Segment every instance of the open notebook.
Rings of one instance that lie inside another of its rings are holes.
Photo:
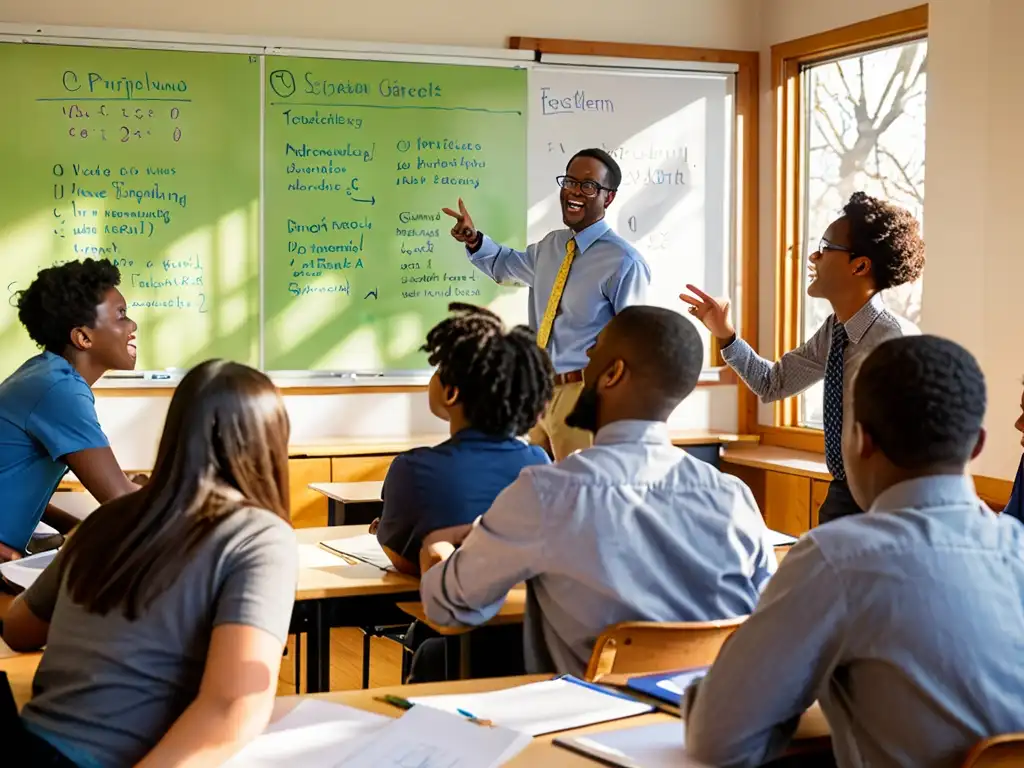
[[[50,550],[44,552],[0,564],[0,574],[8,581],[24,589],[28,589],[38,576],[53,560],[59,550]]]
[[[340,555],[349,557],[375,566],[383,570],[396,572],[395,568],[379,543],[375,535],[371,534],[365,534],[358,536],[324,541],[320,542],[321,546]]]

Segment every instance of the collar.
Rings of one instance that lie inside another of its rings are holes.
[[[468,427],[451,436],[448,442],[458,443],[459,442],[503,442],[514,439],[513,436],[488,434],[476,428]]]
[[[877,319],[886,309],[885,305],[880,293],[876,293],[871,298],[858,312],[844,324],[849,340],[854,344],[859,343],[866,333]]]
[[[72,374],[80,379],[84,382],[84,378],[74,367],[68,360],[61,355],[56,354],[45,349],[41,354],[42,358],[49,364],[56,367],[58,369]]]
[[[578,253],[583,253],[595,242],[610,230],[610,225],[605,217],[572,236],[575,240]]]
[[[910,508],[925,509],[932,507],[970,504],[977,503],[978,499],[972,480],[965,475],[937,475],[917,478],[898,483],[887,489],[876,498],[869,511],[874,512],[893,512]]]
[[[611,445],[625,443],[671,444],[667,423],[659,421],[619,420],[603,427],[596,433],[594,441],[594,445]]]

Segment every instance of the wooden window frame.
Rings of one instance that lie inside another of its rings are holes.
[[[774,279],[775,283],[774,354],[776,359],[799,344],[801,327],[803,254],[800,245],[805,241],[802,186],[804,127],[802,117],[802,71],[806,66],[842,56],[868,52],[890,45],[926,38],[928,26],[928,5],[922,5],[855,24],[772,46],[771,51],[771,91],[773,98],[773,142],[775,177]],[[824,453],[824,436],[821,430],[798,426],[799,406],[797,397],[774,403],[773,425],[756,425],[763,444]]]

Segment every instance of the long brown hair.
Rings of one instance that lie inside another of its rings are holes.
[[[110,502],[89,516],[66,541],[63,568],[71,598],[90,612],[102,615],[119,608],[130,621],[170,586],[193,551],[225,517],[249,507],[265,509],[290,522],[288,495],[288,454],[289,420],[279,392],[267,376],[245,365],[213,359],[196,366],[179,383],[170,404],[151,479],[140,491]]]

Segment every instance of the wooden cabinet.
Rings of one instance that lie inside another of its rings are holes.
[[[767,525],[770,529],[798,537],[809,530],[811,521],[811,482],[810,478],[776,472],[765,472],[765,505],[762,511]]]
[[[331,474],[330,481],[335,482],[349,482],[380,481],[384,480],[388,470],[396,455],[369,455],[334,457],[331,461]]]
[[[292,523],[295,528],[327,526],[328,522],[328,501],[326,497],[308,487],[309,483],[324,482],[331,482],[331,458],[300,458],[289,460],[289,485]]]

